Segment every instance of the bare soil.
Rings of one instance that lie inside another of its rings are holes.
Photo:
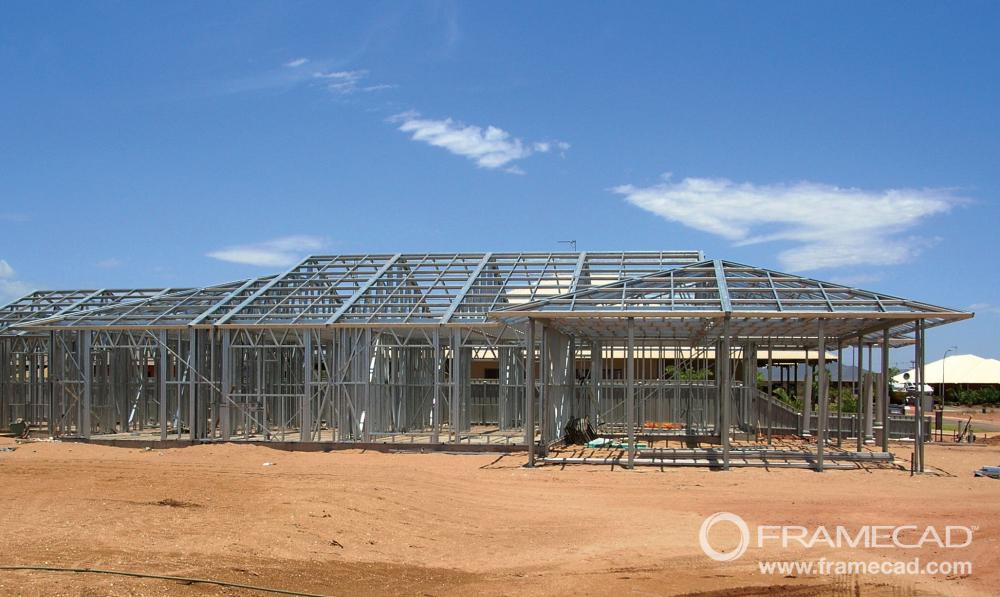
[[[0,438],[0,446],[17,448],[0,456],[0,565],[56,565],[206,578],[327,595],[627,595],[991,595],[1000,582],[1000,481],[972,478],[972,471],[982,465],[1000,465],[1000,446],[928,446],[929,474],[911,477],[906,469],[830,471],[739,469],[726,472],[686,468],[622,470],[608,466],[524,467],[524,455],[404,454],[358,452],[298,453],[255,446],[221,445],[159,450],[144,450],[55,442],[16,443]],[[917,550],[922,559],[972,560],[973,574],[966,576],[762,576],[757,567],[758,559],[908,559],[914,554],[885,550],[753,550],[735,562],[717,563],[703,555],[696,538],[703,518],[717,511],[731,511],[753,524],[840,525],[978,525],[972,546],[961,550]],[[0,570],[0,595],[226,595],[265,594],[219,586],[90,574]],[[907,456],[912,448],[900,445],[898,455]]]

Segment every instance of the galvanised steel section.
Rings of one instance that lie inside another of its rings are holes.
[[[33,292],[11,302],[0,308],[0,336],[25,332],[12,328],[20,323],[86,311],[120,303],[145,300],[160,295],[168,290],[162,289],[100,289],[96,290],[46,290]]]
[[[696,262],[703,256],[698,251],[662,251],[658,252],[507,253],[393,254],[310,256],[282,274],[199,289],[166,290],[142,304],[73,313],[46,313],[29,319],[36,328],[150,327],[155,328],[192,325],[241,327],[330,326],[445,324],[455,325],[486,324],[489,311],[563,293]]]
[[[818,390],[799,380],[768,380],[765,393],[757,384],[757,371],[778,350],[804,352],[807,366],[827,360],[825,346],[880,346],[885,360],[891,343],[906,343],[916,328],[967,318],[973,314],[722,260],[705,261],[699,252],[480,253],[313,255],[280,274],[202,288],[135,291],[75,291],[27,296],[1,312],[10,322],[0,336],[0,415],[3,426],[22,418],[33,430],[63,436],[221,441],[368,442],[425,445],[532,446],[544,455],[574,425],[587,422],[609,441],[625,441],[629,464],[650,459],[635,442],[669,436],[717,444],[720,466],[730,464],[730,438],[814,434],[824,437],[818,450],[850,433],[865,437],[913,435],[914,419],[889,418],[874,372],[851,384],[864,410],[833,413],[822,370]],[[800,411],[771,395],[778,387],[804,404]]]
[[[915,321],[920,320],[928,327],[972,317],[972,314],[882,294],[721,260],[703,262],[500,309],[490,314],[493,319],[513,324],[521,323],[528,317],[550,320],[566,332],[584,336],[625,335],[625,325],[615,319],[634,317],[642,333],[648,335],[690,337],[704,331],[704,326],[729,317],[735,334],[744,337],[816,337],[815,319],[826,320],[825,335],[848,340],[864,335],[864,343],[875,342],[887,328],[893,337],[904,337],[912,332]]]
[[[30,331],[14,327],[21,323],[50,317],[74,314],[116,304],[138,302],[164,294],[165,289],[97,289],[93,290],[49,290],[32,292],[0,308],[0,429],[6,430],[17,421],[51,427],[61,415],[60,404],[64,394],[50,382],[60,364],[59,359],[62,353],[49,332]]]
[[[32,326],[50,329],[68,329],[81,327],[91,329],[110,329],[185,328],[211,318],[217,309],[231,304],[272,280],[271,276],[239,281],[203,288],[174,290],[170,289],[164,290],[146,300],[130,301],[98,308],[59,315],[31,322]]]

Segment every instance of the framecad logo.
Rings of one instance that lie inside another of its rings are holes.
[[[714,560],[721,562],[732,561],[742,556],[748,548],[750,540],[750,531],[746,522],[738,515],[727,512],[718,512],[704,519],[699,531],[699,540],[700,546],[704,553]],[[716,551],[709,541],[708,535],[711,529],[720,522],[725,522],[735,525],[740,534],[740,541],[736,549],[729,552]]]
[[[950,549],[961,549],[971,545],[976,526],[947,525],[940,529],[932,525],[922,527],[918,525],[865,525],[852,529],[839,525],[832,528],[822,525],[813,528],[797,525],[758,525],[754,534],[744,519],[738,515],[728,512],[716,512],[702,522],[699,532],[699,544],[704,553],[713,560],[721,562],[733,561],[744,555],[750,546],[761,548],[770,545],[778,545],[782,548],[798,547],[809,549],[817,546],[827,548],[908,549],[931,547]],[[709,534],[713,527],[723,523],[735,526],[739,536],[739,542],[735,549],[728,551],[717,550],[710,541]]]

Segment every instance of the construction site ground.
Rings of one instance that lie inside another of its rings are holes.
[[[379,453],[355,451],[289,452],[256,445],[205,445],[165,449],[144,449],[0,438],[0,564],[92,568],[211,579],[325,595],[911,595],[992,595],[1000,582],[1000,480],[973,477],[973,471],[983,465],[1000,465],[1000,445],[927,445],[928,474],[909,475],[910,444],[893,444],[896,466],[817,472],[798,469],[744,468],[723,472],[703,467],[622,469],[616,465],[524,466],[526,454]],[[697,537],[703,519],[720,510],[736,513],[752,525],[975,525],[973,545],[962,549],[881,550],[877,549],[753,549],[734,562],[716,562],[703,555]],[[267,594],[215,585],[81,573],[0,570],[0,595],[226,595]],[[946,576],[764,575],[756,564],[761,559],[896,560],[914,557],[972,561],[972,574]]]

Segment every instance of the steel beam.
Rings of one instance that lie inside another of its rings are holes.
[[[232,401],[231,395],[232,389],[232,372],[230,332],[229,328],[223,328],[221,334],[221,398],[219,406],[219,422],[221,429],[221,436],[224,441],[229,441],[231,432],[231,423]]]
[[[824,471],[824,453],[827,441],[829,402],[825,352],[825,337],[823,320],[819,320],[817,324],[818,352],[818,371],[819,411],[817,427],[817,470]]]
[[[442,317],[442,323],[446,324],[450,322],[452,317],[463,301],[468,293],[472,288],[485,267],[490,263],[493,254],[489,251],[483,257],[469,276],[465,283],[457,295],[452,301],[449,307]]]
[[[366,291],[372,287],[387,271],[399,261],[402,255],[397,253],[385,263],[348,299],[339,308],[327,321],[327,325],[335,324],[361,297],[365,295]]]
[[[528,318],[526,326],[525,355],[525,385],[524,440],[525,444],[528,448],[528,466],[533,467],[535,463],[535,347],[535,325],[532,319]]]
[[[915,362],[917,390],[917,397],[915,429],[916,433],[915,442],[916,447],[915,456],[915,464],[916,472],[923,473],[925,469],[924,452],[924,407],[925,393],[924,389],[925,379],[925,355],[925,329],[922,321],[918,320],[916,324]]]
[[[890,400],[889,387],[889,362],[890,338],[889,329],[885,329],[883,332],[881,359],[882,381],[880,390],[881,400],[881,412],[882,426],[881,449],[884,452],[888,452],[890,423],[889,414],[889,404]]]
[[[636,451],[636,441],[635,437],[636,427],[635,398],[634,347],[635,342],[634,327],[634,319],[630,317],[627,321],[628,334],[627,343],[626,384],[626,408],[627,414],[626,419],[628,443],[628,451],[627,468],[633,469]]]
[[[81,369],[83,386],[82,393],[81,413],[79,418],[80,424],[79,435],[84,438],[91,438],[92,388],[93,364],[91,358],[91,346],[92,340],[91,331],[79,332],[80,352],[80,360],[79,364]]]
[[[723,457],[723,470],[730,470],[730,438],[732,394],[731,387],[731,352],[730,319],[727,315],[723,322],[722,336],[720,340],[718,353],[716,354],[717,368],[719,375],[717,382],[719,401],[719,434]]]
[[[312,441],[313,431],[313,418],[312,397],[313,389],[312,385],[313,375],[313,331],[307,328],[303,333],[303,394],[300,400],[300,442],[307,442]]]

